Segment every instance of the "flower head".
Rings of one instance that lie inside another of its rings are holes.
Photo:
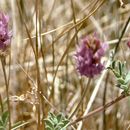
[[[102,55],[103,57],[108,47],[108,44],[104,43],[101,43],[99,39],[98,39],[96,35],[93,36],[92,37],[88,36],[84,37],[81,41],[80,45],[77,49],[75,56],[75,57],[77,64],[77,69],[80,74],[91,78],[96,75],[102,73],[100,72],[104,69],[104,65],[101,62]]]
[[[127,43],[127,45],[130,49],[130,39]]]
[[[7,53],[10,47],[11,39],[12,35],[8,28],[9,17],[1,12],[0,13],[0,56],[4,56],[8,54]]]

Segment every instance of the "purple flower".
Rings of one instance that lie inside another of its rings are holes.
[[[127,45],[130,49],[130,39],[127,43]]]
[[[12,34],[9,30],[8,27],[9,17],[1,12],[0,13],[0,56],[4,56],[8,54],[7,53],[10,47]]]
[[[77,70],[80,74],[91,78],[96,75],[102,73],[100,72],[104,69],[104,65],[101,62],[102,55],[103,57],[108,47],[108,44],[104,43],[101,43],[99,39],[94,35],[93,37],[86,36],[86,37],[82,39],[80,45],[77,49],[76,53],[74,57],[75,57],[77,66]]]

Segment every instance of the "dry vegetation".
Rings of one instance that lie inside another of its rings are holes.
[[[9,87],[10,107],[12,127],[17,122],[21,121],[22,127],[18,128],[18,130],[44,130],[44,120],[50,111],[56,114],[60,112],[69,117],[77,105],[88,81],[88,77],[81,77],[77,72],[75,68],[75,61],[73,57],[76,47],[83,36],[93,34],[95,31],[99,35],[103,42],[109,43],[109,50],[103,59],[107,64],[111,50],[115,47],[119,37],[130,15],[130,0],[124,0],[125,4],[125,8],[120,7],[120,2],[117,0],[0,0],[0,10],[10,16],[10,28],[13,32],[13,35],[11,45],[11,54],[6,59],[6,72],[10,82]],[[88,86],[86,95],[77,111],[71,119],[71,121],[81,116],[87,108],[90,112],[91,111],[119,96],[122,90],[115,86],[116,82],[114,75],[109,71],[104,71],[102,74],[93,78]],[[108,109],[104,112],[100,112],[86,119],[83,124],[82,130],[130,130],[130,98],[128,97],[119,102]],[[129,62],[130,54],[130,49],[125,45],[130,36],[130,24],[126,29],[125,34],[124,34],[115,58],[127,62],[127,68],[130,68]],[[2,68],[0,72],[1,77],[0,82],[0,102],[3,103],[2,107],[7,111],[6,92],[6,88]],[[69,130],[73,129],[78,130],[79,122],[71,127],[66,128]],[[40,118],[41,120],[41,125],[38,129],[39,123]],[[91,103],[90,108],[86,105]]]

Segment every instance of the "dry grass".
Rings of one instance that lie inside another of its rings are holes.
[[[36,125],[40,123],[40,119],[46,118],[49,111],[57,113],[60,112],[69,117],[70,115],[77,105],[83,92],[83,88],[87,85],[87,78],[79,76],[75,69],[75,62],[73,58],[73,55],[80,38],[87,34],[88,35],[97,32],[101,39],[106,42],[107,41],[110,45],[109,51],[104,59],[106,63],[109,58],[110,51],[116,44],[124,26],[128,18],[129,18],[130,6],[129,0],[125,0],[126,4],[125,8],[120,8],[120,4],[118,0],[41,0],[0,0],[0,10],[6,12],[10,17],[10,27],[13,31],[13,35],[11,49],[11,64],[9,64],[9,55],[7,58],[6,71],[9,75],[10,82],[9,87],[11,118],[12,124],[13,124],[19,121],[29,122],[27,124],[17,130],[36,130],[38,126],[39,126],[39,130],[44,130],[44,120],[41,125]],[[84,122],[83,130],[128,130],[130,123],[130,113],[129,109],[130,105],[130,98],[126,98],[117,104],[108,109],[105,113],[101,112],[91,117]],[[120,95],[120,89],[114,86],[116,83],[113,74],[108,72],[102,75],[102,80],[99,75],[93,79],[88,87],[87,93],[78,111],[73,116],[72,120],[83,114],[93,92],[98,83],[100,85],[97,90],[97,94],[92,105],[88,111],[91,111],[116,97]],[[127,67],[129,68],[130,59],[129,48],[125,45],[130,36],[130,30],[129,25],[124,35],[116,56],[116,59],[125,60],[127,61]],[[0,71],[1,78],[0,81],[0,94],[2,98],[2,102],[6,101],[5,85],[2,71]],[[68,130],[75,129],[68,126]],[[78,124],[73,127],[78,128]],[[6,105],[4,105],[4,106],[6,110]]]

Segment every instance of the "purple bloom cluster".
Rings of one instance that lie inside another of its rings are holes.
[[[10,45],[11,41],[12,34],[9,30],[8,27],[9,17],[1,12],[0,13],[0,54],[1,56],[6,55],[8,54],[6,54],[7,50],[9,50]]]
[[[77,69],[80,74],[91,78],[96,75],[102,73],[100,72],[104,69],[104,65],[101,62],[102,55],[103,57],[108,47],[108,44],[104,43],[101,43],[99,39],[95,36],[95,35],[91,37],[87,36],[81,40],[80,46],[78,47],[76,52],[75,57],[77,64]]]

